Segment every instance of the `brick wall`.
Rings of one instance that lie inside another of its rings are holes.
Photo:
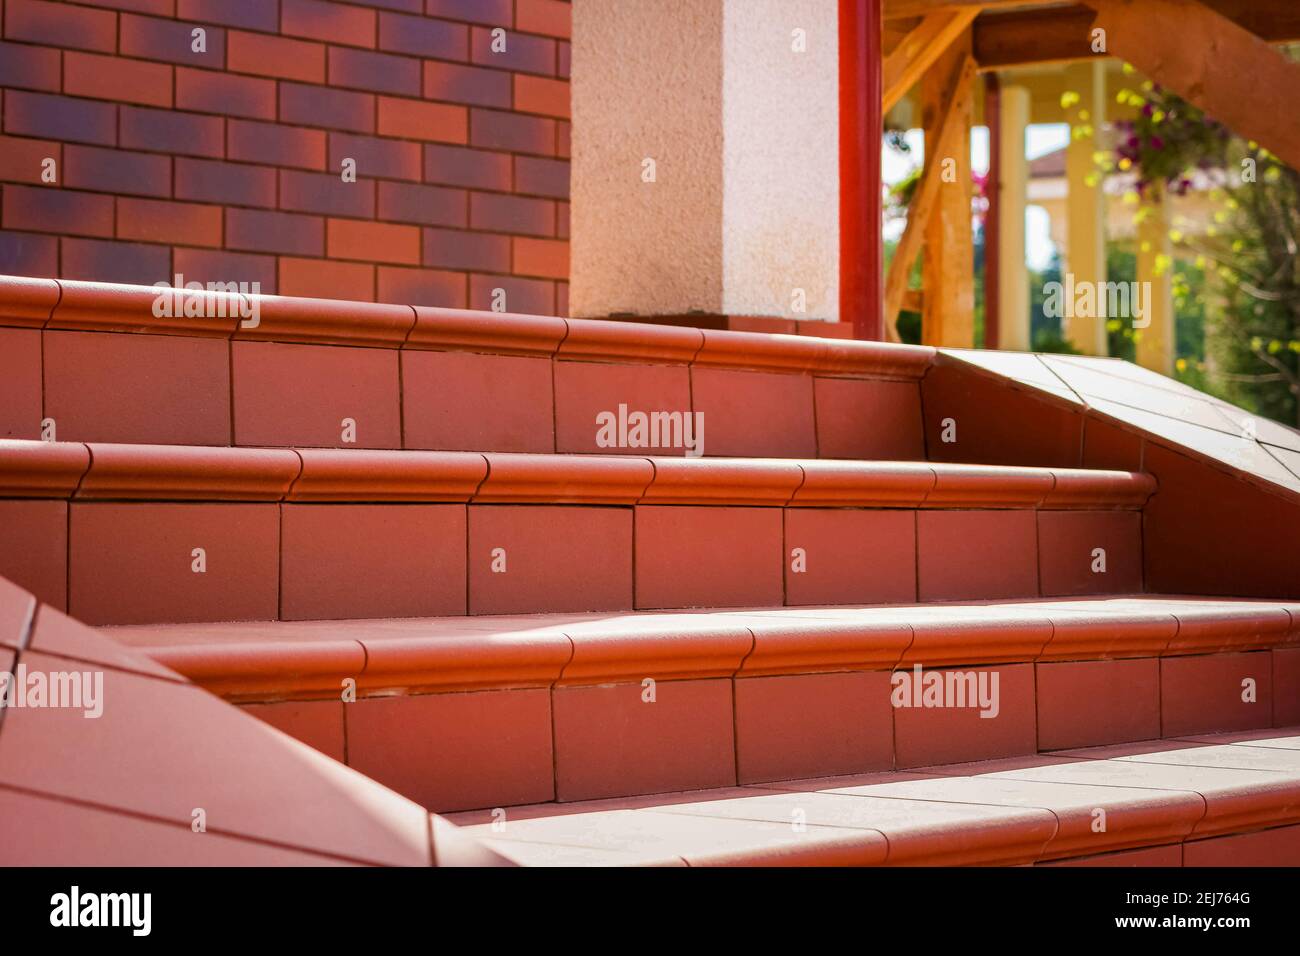
[[[0,64],[4,127],[0,140],[0,273],[150,283],[182,273],[187,281],[260,282],[264,292],[490,309],[494,289],[504,289],[509,311],[567,313],[570,5],[564,0],[2,0]],[[193,29],[205,30],[206,52],[194,52]],[[356,160],[356,182],[342,181],[346,159]],[[504,51],[492,49],[496,28],[504,28]],[[42,181],[51,158],[57,182]]]

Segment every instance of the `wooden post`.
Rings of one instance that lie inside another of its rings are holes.
[[[1065,269],[1073,275],[1075,287],[1082,282],[1095,283],[1094,288],[1101,289],[1106,280],[1105,226],[1105,200],[1101,176],[1093,157],[1098,148],[1096,132],[1104,120],[1106,108],[1104,63],[1098,59],[1070,65],[1067,69],[1067,87],[1080,95],[1080,102],[1066,112],[1073,129],[1066,157],[1067,201],[1067,232]],[[1108,354],[1106,319],[1097,315],[1071,317],[1064,320],[1063,334],[1084,354],[1104,356]],[[1073,135],[1089,127],[1093,130],[1091,134]]]
[[[882,42],[883,0],[839,0],[839,107],[840,199],[840,320],[852,322],[856,339],[881,340],[883,331],[882,147],[883,143],[882,74]]]
[[[972,82],[960,80],[964,74],[963,65],[971,53],[970,30],[965,31],[935,63],[922,79],[923,122],[928,166],[937,162],[943,172],[934,206],[925,225],[922,270],[924,297],[922,324],[922,343],[935,346],[974,347],[974,276],[971,196],[970,131],[972,108]],[[938,130],[950,102],[957,115],[958,135],[950,153],[935,157],[929,154],[939,139]]]
[[[1163,188],[1158,185],[1152,187],[1137,229],[1137,294],[1144,313],[1139,321],[1135,315],[1135,330],[1137,334],[1136,356],[1138,365],[1168,376],[1173,375],[1175,346],[1175,319],[1172,292],[1173,259],[1166,218]],[[1138,321],[1146,323],[1145,327],[1138,327]]]
[[[994,72],[985,73],[984,119],[988,130],[989,162],[986,190],[987,207],[983,226],[984,266],[984,349],[996,349],[1000,347],[999,309],[1000,296],[999,277],[999,240],[1000,230],[999,207],[1000,187],[1001,85],[998,75]]]
[[[1029,120],[1030,94],[1025,86],[1003,86],[1001,93],[1000,139],[998,266],[999,270],[999,348],[1025,352],[1031,348],[1029,283],[1026,263],[1025,212],[1027,201],[1028,169],[1025,138]]]

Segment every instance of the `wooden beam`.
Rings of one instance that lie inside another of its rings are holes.
[[[936,12],[925,17],[886,58],[883,69],[883,108],[887,113],[912,88],[955,39],[963,33],[979,13],[978,6],[959,10]]]
[[[974,21],[973,43],[976,60],[982,70],[1087,59],[1097,55],[1092,49],[1090,32],[1095,11],[1082,3],[1069,6],[1006,12],[984,12]],[[1205,5],[1270,43],[1288,43],[1300,41],[1300,4],[1292,0],[1204,0]]]
[[[885,16],[888,21],[901,18],[925,16],[940,10],[954,10],[968,8],[1010,8],[1033,5],[1041,6],[1045,0],[885,0]],[[1069,0],[1057,0],[1057,2],[1069,2]]]
[[[969,87],[976,73],[973,58],[965,57],[950,96],[946,99],[942,118],[937,127],[937,137],[928,137],[925,146],[925,167],[909,205],[905,229],[895,249],[885,284],[884,326],[887,338],[892,341],[899,341],[896,325],[898,314],[909,292],[908,281],[941,186],[942,158],[952,153],[959,138],[959,125],[963,118],[958,90]]]
[[[1300,88],[1300,65],[1285,58],[1268,43],[1196,0],[1088,0],[1099,12],[1094,25],[1106,30],[1108,52],[1130,62],[1152,80],[1170,88],[1243,137],[1258,142],[1296,170],[1300,168],[1300,125],[1294,121],[1295,90]]]

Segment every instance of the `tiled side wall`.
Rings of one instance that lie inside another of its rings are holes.
[[[0,0],[3,20],[0,61],[4,132],[0,135],[0,273],[153,284],[181,272],[187,281],[260,282],[262,292],[490,309],[502,289],[510,312],[567,313],[569,149],[569,1],[539,0]],[[356,182],[343,182],[347,160],[355,160]],[[195,52],[197,29],[204,30],[205,52]]]

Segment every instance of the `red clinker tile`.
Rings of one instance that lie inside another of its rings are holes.
[[[818,378],[814,379],[817,438],[819,457],[828,458],[907,461],[926,459],[919,389],[917,382]]]
[[[216,206],[181,203],[157,200],[118,198],[118,234],[120,238],[182,245],[220,247],[222,235],[222,210]]]
[[[423,66],[423,95],[429,99],[509,109],[511,105],[511,74],[493,70],[436,61],[426,61]]]
[[[428,182],[504,191],[511,190],[511,157],[506,154],[444,145],[426,144],[424,148],[424,180]]]
[[[1039,557],[1042,595],[1053,596],[1116,593],[1142,592],[1142,545],[1140,512],[1118,511],[1097,512],[1081,511],[1040,511],[1038,515]],[[1104,551],[1105,573],[1094,573],[1093,566],[1101,556],[1093,557],[1096,549]]]
[[[552,367],[548,358],[492,355],[463,352],[438,352],[408,349],[401,352],[404,413],[405,447],[432,450],[469,450],[549,453],[555,450],[552,416]]]
[[[1035,865],[1046,867],[1181,867],[1183,863],[1183,844],[1175,844],[1164,846],[1152,847],[1057,860],[1042,862]]]
[[[122,13],[120,20],[120,53],[127,56],[220,69],[225,60],[225,30],[213,27],[205,27],[205,48],[202,52],[194,51],[193,23]]]
[[[1084,426],[1084,445],[1082,466],[1091,469],[1108,469],[1128,471],[1142,471],[1142,438],[1094,417],[1087,417]]]
[[[44,333],[45,415],[55,420],[59,440],[198,445],[227,445],[230,439],[229,360],[225,341],[219,338],[49,330]]]
[[[77,235],[111,237],[113,233],[113,197],[109,196],[47,187],[31,187],[8,184],[3,186],[3,226],[7,229],[21,229]]]
[[[917,600],[915,512],[908,510],[786,508],[784,548],[786,603],[791,605],[909,603]],[[802,548],[805,571],[796,572],[793,550]]]
[[[5,38],[47,44],[61,47],[112,52],[117,48],[117,17],[112,11],[102,11],[41,0],[8,0],[5,11]]]
[[[279,212],[237,209],[226,209],[226,246],[231,249],[311,256],[325,254],[325,225],[322,217]]]
[[[276,84],[272,80],[178,67],[176,71],[176,105],[178,109],[270,120],[276,118]]]
[[[241,445],[382,448],[400,448],[397,353],[393,350],[243,341],[230,343],[233,374],[235,443]],[[344,418],[355,420],[355,443],[343,442]]]
[[[410,57],[330,46],[328,58],[329,84],[336,86],[350,87],[384,93],[416,97],[420,96],[421,78],[420,61]]]
[[[562,119],[568,119],[570,115],[570,87],[568,81],[537,77],[520,74],[513,74],[513,101],[514,109],[526,113],[535,113]]]
[[[679,413],[685,416],[691,414],[689,373],[686,366],[650,365],[620,365],[584,362],[555,362],[554,370],[556,450],[563,453],[682,455],[684,448],[603,448],[597,445],[598,431],[597,416],[603,412],[617,413],[620,404],[626,404],[629,411]]]
[[[326,132],[273,124],[231,119],[227,124],[227,155],[230,159],[317,170],[325,169],[326,147]]]
[[[468,131],[467,112],[464,107],[380,96],[378,102],[378,131],[381,135],[412,139],[437,141],[463,144],[467,141]]]
[[[627,610],[632,607],[632,514],[629,508],[583,506],[473,505],[469,507],[469,613],[484,614]],[[500,556],[496,549],[504,550],[505,572],[491,570]]]
[[[1037,664],[1038,749],[1042,751],[1105,745],[1158,738],[1160,734],[1160,692],[1159,661],[1153,657],[1124,660],[1081,661]]]
[[[0,500],[0,576],[32,593],[38,601],[64,612],[67,607],[67,502],[59,500]]]
[[[82,53],[65,52],[63,92],[72,95],[165,107],[172,107],[172,67],[144,61]]]
[[[505,49],[493,49],[494,41],[493,30],[485,27],[474,27],[471,32],[470,46],[472,63],[504,70],[555,75],[555,40],[513,32],[506,33]]]
[[[1190,841],[1183,844],[1183,865],[1189,867],[1300,867],[1300,826],[1292,825],[1243,834],[1237,834],[1204,840]]]
[[[735,684],[735,715],[738,780],[741,784],[893,769],[893,717],[889,700],[889,674],[885,672],[849,672],[736,679]]]
[[[555,120],[513,113],[476,109],[471,110],[470,142],[474,147],[546,155],[555,154],[556,133]]]
[[[0,136],[0,180],[11,182],[21,182],[39,185],[43,184],[44,163],[47,158],[53,159],[66,178],[67,169],[63,162],[63,145],[52,141]]]
[[[417,227],[384,223],[330,218],[328,222],[327,237],[327,255],[332,258],[357,259],[414,265],[420,264],[420,233]]]
[[[0,439],[35,439],[40,437],[42,410],[42,376],[41,331],[36,329],[0,328]]]
[[[464,615],[466,608],[465,556],[466,522],[464,505],[411,505],[285,504],[282,510],[281,617],[286,620],[320,620]]]
[[[980,717],[980,707],[894,707],[896,767],[903,768],[1008,757],[1036,753],[1034,669],[1032,663],[993,667],[926,669],[923,674],[934,673],[942,676],[950,672],[978,675],[983,672],[998,673],[997,717]],[[987,686],[991,695],[992,685],[989,677]],[[898,673],[915,674],[909,669]]]
[[[731,681],[724,679],[660,681],[654,686],[654,702],[644,702],[641,682],[587,687],[557,687],[553,694],[555,737],[556,798],[566,801],[735,785],[735,768]]]
[[[548,801],[554,798],[549,691],[542,688],[363,699],[346,706],[350,766],[434,811],[487,808]]]
[[[703,414],[705,426],[705,455],[719,456],[816,458],[817,454],[812,376],[792,375],[709,368],[692,368],[694,410]]]
[[[690,607],[781,606],[784,602],[782,571],[782,511],[773,508],[679,506],[637,506],[636,511],[636,605],[637,609]]]
[[[567,280],[569,276],[569,244],[567,240],[552,240],[515,237],[513,240],[514,272],[520,275]]]
[[[380,12],[379,17],[379,46],[382,50],[410,54],[421,57],[434,57],[444,60],[466,60],[468,56],[468,29],[464,24],[454,23],[422,16],[408,16],[397,13]],[[412,0],[411,11],[418,13],[422,11],[422,0]]]
[[[379,301],[408,303],[415,305],[449,308],[464,308],[466,303],[465,278],[463,274],[426,269],[378,266],[378,277]]]
[[[1037,548],[1034,510],[974,511],[918,511],[918,594],[921,601],[974,600],[1034,597],[1038,594]]]
[[[264,704],[243,704],[240,709],[249,714],[340,762],[345,762],[344,719],[344,704],[340,701],[290,701]]]
[[[275,619],[277,609],[279,541],[277,505],[269,504],[72,503],[70,515],[69,614],[93,625]],[[196,547],[206,551],[206,571],[198,574],[192,570]]]
[[[11,89],[4,92],[4,132],[11,134],[46,137],[65,141],[113,145],[117,140],[117,105],[67,97],[23,92]]]
[[[375,267],[369,264],[351,263],[321,259],[302,259],[280,256],[279,263],[279,294],[362,301],[375,301]]]
[[[323,44],[231,30],[227,40],[227,70],[239,73],[247,73],[312,83],[325,83],[325,48]]]
[[[1272,660],[1270,652],[1255,652],[1162,658],[1160,662],[1162,736],[1167,737],[1273,726]],[[1246,690],[1244,683],[1248,678],[1254,681],[1254,703],[1243,700]]]
[[[555,0],[517,0],[515,12],[515,28],[524,32],[535,33],[566,39],[571,35],[572,17],[572,4]]]
[[[279,87],[279,120],[286,123],[324,127],[360,133],[373,133],[375,129],[375,95],[306,84],[280,82]]]
[[[376,12],[365,8],[315,0],[280,0],[280,30],[285,35],[372,48],[376,45]]]
[[[1300,648],[1274,648],[1272,652],[1273,658],[1274,718],[1274,726],[1282,727],[1300,725]]]

